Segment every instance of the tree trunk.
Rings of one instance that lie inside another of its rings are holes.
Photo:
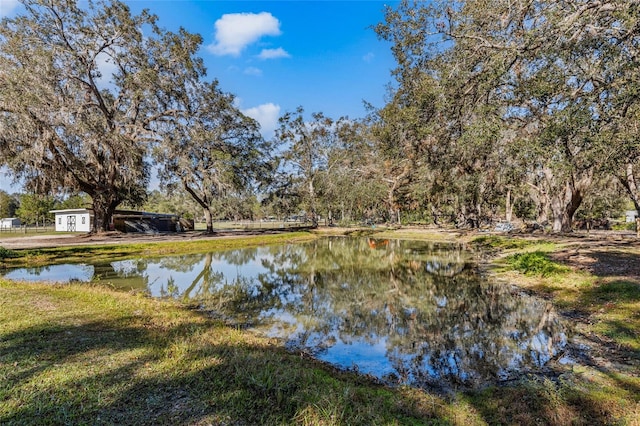
[[[531,194],[533,199],[536,204],[537,212],[537,216],[536,220],[538,224],[543,225],[548,221],[548,213],[550,209],[550,200],[548,195],[543,188],[539,186],[532,183],[527,184],[536,191]]]
[[[313,179],[310,179],[308,184],[308,188],[310,200],[309,199],[310,207],[310,211],[311,215],[312,225],[315,229],[318,226],[318,222],[316,209],[315,204],[315,190],[313,182]]]
[[[575,213],[580,206],[583,199],[583,187],[587,182],[580,181],[581,184],[573,184],[569,182],[566,183],[564,191],[553,196],[551,202],[551,208],[553,216],[553,227],[552,229],[554,233],[563,232],[572,232],[572,222]]]
[[[111,230],[112,219],[116,208],[120,203],[120,201],[117,197],[104,194],[105,195],[92,195],[94,216],[93,228],[92,232],[97,233],[106,232]]]
[[[184,188],[192,197],[202,208],[205,216],[206,226],[206,234],[214,234],[213,227],[212,214],[211,207],[206,196],[200,197],[196,191],[185,181],[183,179],[182,183]]]
[[[549,197],[545,194],[540,194],[544,196],[542,196],[539,201],[538,205],[537,220],[536,218],[537,223],[541,225],[545,225],[549,220],[548,215],[550,208],[550,202]]]
[[[627,192],[631,199],[634,204],[635,209],[640,213],[640,191],[637,185],[632,163],[627,163],[625,170],[625,175],[622,177],[619,176],[619,180]]]
[[[208,234],[212,234],[214,233],[213,226],[212,213],[210,209],[208,208],[204,208],[204,212],[206,224],[206,233]]]
[[[395,184],[388,192],[387,200],[388,206],[389,221],[392,223],[396,220],[397,216],[397,210],[395,207],[395,198],[394,194],[395,190]]]
[[[544,178],[540,184],[543,188],[537,188],[539,194],[549,200],[553,221],[552,231],[555,233],[562,232],[571,232],[573,219],[575,213],[581,204],[585,193],[591,184],[593,176],[594,169],[588,169],[581,172],[575,172],[566,177],[558,178],[549,167],[543,170],[544,174]]]
[[[508,189],[507,191],[505,205],[505,218],[506,222],[511,222],[512,220],[512,216],[513,208],[511,198],[511,189]]]
[[[438,211],[433,203],[432,202],[430,206],[432,218],[435,225],[440,226],[439,219],[439,211]]]

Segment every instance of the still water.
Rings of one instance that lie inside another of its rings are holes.
[[[19,280],[94,281],[107,283],[121,289],[139,289],[157,297],[187,298],[197,301],[208,312],[229,322],[281,340],[289,349],[303,351],[334,365],[372,375],[387,383],[443,387],[457,386],[474,387],[509,379],[541,369],[550,360],[560,354],[567,343],[567,331],[548,302],[517,293],[503,284],[492,283],[479,274],[470,252],[461,247],[402,240],[377,240],[362,238],[325,238],[308,243],[235,250],[225,252],[118,261],[100,264],[59,265],[9,271],[4,277]]]

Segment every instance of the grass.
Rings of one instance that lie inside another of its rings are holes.
[[[511,268],[519,271],[527,275],[538,275],[543,277],[547,276],[560,274],[568,271],[568,268],[555,262],[550,259],[547,253],[540,251],[533,251],[513,254],[506,257],[505,261]]]
[[[490,242],[496,249],[494,260],[501,266],[492,270],[497,278],[546,295],[562,312],[579,312],[574,328],[583,337],[602,344],[589,361],[557,368],[549,378],[534,376],[506,385],[470,392],[453,392],[447,396],[409,387],[389,388],[352,373],[340,372],[306,357],[286,352],[279,343],[221,324],[191,307],[174,301],[161,301],[90,285],[52,285],[17,283],[0,279],[0,424],[305,424],[314,425],[371,424],[441,424],[446,425],[529,424],[579,425],[604,424],[640,425],[640,383],[638,361],[640,350],[640,284],[631,278],[595,276],[572,269],[554,260],[552,254],[562,245],[500,240]],[[150,253],[161,254],[165,250],[198,250],[204,247],[192,242],[178,248],[174,242],[168,246],[90,247],[50,252],[52,259],[62,259],[64,255],[81,256],[84,251],[96,255]],[[259,238],[235,241],[201,241],[205,248],[276,242]],[[288,238],[314,238],[305,233]]]
[[[425,424],[462,425],[502,424],[632,424],[639,408],[640,381],[634,377],[582,370],[558,382],[532,379],[506,387],[495,387],[476,392],[456,393],[447,397],[412,388],[387,388],[352,373],[340,372],[308,358],[286,352],[275,342],[226,326],[176,302],[153,300],[138,294],[118,293],[97,286],[25,284],[0,281],[0,424],[312,424],[323,425],[358,424],[420,425]]]
[[[252,247],[269,244],[280,244],[290,242],[299,242],[316,238],[313,234],[306,232],[289,232],[278,234],[269,234],[245,237],[205,239],[186,241],[156,242],[129,244],[118,244],[67,246],[49,248],[13,250],[0,249],[0,267],[16,267],[33,266],[84,261],[89,258],[95,261],[106,260],[115,260],[136,257],[150,257],[177,254],[198,253],[208,251],[215,251],[246,247]],[[3,257],[2,250],[6,251],[7,255]]]
[[[497,250],[520,249],[534,244],[530,241],[522,239],[517,239],[496,235],[486,235],[484,236],[476,237],[471,240],[470,244],[474,247],[485,250]]]
[[[444,399],[408,390],[386,388],[354,374],[338,372],[324,365],[285,351],[273,341],[258,338],[249,333],[227,327],[175,302],[153,300],[141,296],[114,292],[98,287],[71,285],[65,286],[11,283],[0,280],[0,424],[412,424],[451,424],[455,418],[466,419],[474,414],[448,403]]]
[[[552,260],[551,256],[555,250],[549,249],[526,252],[518,252],[496,257],[494,272],[500,279],[517,283],[521,287],[528,288],[550,298],[559,309],[583,318],[576,326],[581,334],[598,336],[598,340],[604,339],[610,346],[622,349],[625,357],[640,360],[640,283],[635,279],[612,276],[596,276],[584,271],[575,270],[559,262]],[[610,250],[609,255],[622,259],[626,262],[640,262],[640,253],[633,253]]]

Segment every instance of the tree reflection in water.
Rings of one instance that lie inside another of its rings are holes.
[[[458,385],[475,387],[498,380],[508,379],[543,366],[567,343],[565,330],[548,302],[525,295],[514,294],[511,288],[484,280],[462,247],[393,240],[374,245],[367,239],[328,238],[306,244],[267,248],[259,255],[263,269],[253,277],[237,277],[232,281],[217,279],[214,285],[202,282],[208,292],[200,292],[203,304],[231,318],[242,318],[264,333],[284,339],[290,348],[308,351],[320,359],[378,377],[388,382],[418,385]]]
[[[204,308],[239,325],[250,326],[267,335],[283,339],[288,347],[312,353],[318,358],[344,368],[353,368],[391,383],[403,383],[421,386],[457,386],[474,387],[500,380],[505,380],[542,367],[567,344],[565,329],[547,301],[515,293],[507,286],[489,282],[479,275],[469,253],[461,247],[408,241],[346,238],[326,238],[303,244],[276,246],[152,259],[127,260],[94,266],[95,275],[122,288],[145,288],[153,296],[189,298],[198,301]]]

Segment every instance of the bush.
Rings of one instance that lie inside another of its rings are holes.
[[[634,231],[636,230],[636,226],[635,222],[617,222],[619,223],[615,223],[612,225],[612,229],[618,231],[623,231],[627,230],[630,231]]]
[[[524,253],[520,253],[509,256],[506,259],[509,265],[513,268],[527,275],[535,275],[546,276],[566,272],[570,269],[565,266],[561,265],[550,260],[547,254],[539,251]]]
[[[0,247],[0,260],[4,260],[4,259],[17,257],[17,252],[13,251],[14,250],[7,249],[1,246]]]

